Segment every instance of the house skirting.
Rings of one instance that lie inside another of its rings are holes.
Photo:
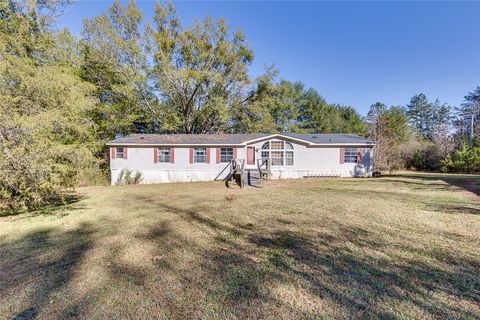
[[[227,176],[228,170],[220,174],[220,172],[212,170],[162,170],[141,169],[137,170],[131,170],[133,177],[138,170],[142,175],[141,183],[144,184],[188,182],[222,180]],[[371,176],[371,171],[368,171],[363,168],[352,168],[354,169],[340,170],[318,170],[296,169],[271,169],[271,179],[297,179],[313,177],[358,177],[363,176],[367,177]],[[111,184],[113,185],[117,184],[121,169],[113,169],[111,172]]]

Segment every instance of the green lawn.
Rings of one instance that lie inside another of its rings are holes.
[[[264,188],[228,189],[220,182],[87,188],[78,190],[80,199],[62,208],[45,208],[37,213],[0,217],[0,319],[111,318],[198,318],[203,319],[292,318],[480,318],[480,178],[476,176],[406,174],[375,179],[343,179],[272,181]]]

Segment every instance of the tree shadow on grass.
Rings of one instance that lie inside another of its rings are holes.
[[[197,205],[194,209],[190,208],[180,208],[167,203],[161,201],[157,201],[150,199],[142,199],[142,201],[150,203],[154,205],[156,209],[174,214],[178,216],[182,219],[190,223],[195,224],[199,226],[205,227],[210,230],[215,230],[229,233],[233,235],[241,235],[241,231],[234,227],[227,224],[220,223],[215,219],[208,216],[209,215],[202,214],[202,212],[207,212],[211,211],[211,208],[207,206]]]
[[[341,191],[345,194],[349,194],[353,197],[363,197],[371,195],[377,200],[382,199],[389,200],[396,196],[396,200],[404,202],[406,206],[413,204],[420,205],[423,209],[431,212],[435,212],[451,214],[463,214],[480,215],[480,202],[475,202],[469,199],[457,198],[459,199],[446,198],[445,200],[436,198],[426,197],[420,193],[411,192],[407,193],[400,193],[390,186],[399,185],[414,190],[453,192],[464,190],[472,192],[478,187],[480,187],[480,177],[468,178],[458,177],[445,179],[445,181],[440,178],[430,176],[425,178],[420,175],[399,175],[381,179],[371,180],[375,184],[384,184],[389,186],[389,189],[380,191],[366,188],[359,193],[356,189],[345,189]],[[338,188],[322,188],[321,191],[327,191],[338,192]],[[410,178],[410,180],[405,180],[401,178]],[[440,180],[445,182],[438,182]],[[363,181],[358,183],[364,183]]]
[[[425,186],[425,188],[431,188],[437,186],[439,187],[444,186],[448,191],[448,186],[453,186],[464,190],[472,193],[478,196],[480,195],[480,175],[459,175],[437,174],[433,175],[423,174],[403,174],[398,177],[410,178],[417,181],[402,181],[408,184],[416,184]],[[434,181],[442,181],[446,184],[439,183]],[[395,181],[398,182],[399,180]]]
[[[327,238],[322,246],[322,236],[313,240],[294,232],[277,232],[266,237],[252,237],[251,241],[276,253],[274,264],[289,274],[300,276],[310,287],[312,294],[328,299],[339,305],[353,317],[372,316],[382,318],[395,318],[394,314],[380,304],[385,301],[391,300],[412,305],[427,314],[441,318],[479,318],[479,313],[436,299],[431,292],[442,292],[459,300],[467,300],[474,305],[480,303],[480,295],[476,289],[480,283],[476,270],[480,267],[477,263],[472,265],[469,261],[458,261],[458,257],[452,258],[445,251],[440,258],[443,262],[456,260],[442,269],[420,261],[400,261],[393,259],[381,259],[366,255],[361,255],[335,243],[351,243],[361,248],[372,249],[370,243],[376,243],[374,234],[366,235],[363,230],[349,227],[333,238]],[[412,251],[416,249],[405,247],[403,251]],[[426,252],[416,252],[425,256]]]
[[[55,198],[50,200],[49,202],[33,211],[28,211],[24,208],[18,209],[6,209],[0,210],[0,218],[3,217],[16,216],[21,219],[22,218],[26,218],[32,215],[55,215],[61,217],[66,216],[70,214],[74,211],[84,209],[86,208],[85,204],[79,202],[84,199],[84,197],[74,192],[67,193],[61,198]]]
[[[106,268],[110,275],[111,279],[119,280],[122,282],[136,286],[143,286],[145,283],[147,277],[145,272],[142,268],[124,263],[121,259],[121,253],[122,247],[118,246],[112,249],[106,261]]]
[[[281,222],[270,226],[217,219],[208,207],[197,205],[177,207],[167,202],[152,200],[152,208],[172,214],[173,222],[182,221],[197,229],[205,230],[211,239],[201,244],[190,243],[180,232],[188,232],[192,229],[176,230],[169,220],[162,220],[133,235],[155,246],[154,252],[164,259],[159,262],[146,261],[147,265],[122,263],[122,243],[114,244],[102,264],[110,278],[118,283],[120,289],[134,287],[136,296],[125,296],[131,299],[141,299],[147,315],[153,308],[148,299],[162,301],[162,311],[174,318],[189,317],[226,318],[317,318],[323,315],[335,318],[397,318],[410,316],[440,318],[480,318],[480,310],[474,306],[480,303],[479,261],[452,252],[435,250],[431,248],[413,247],[398,234],[387,235],[394,242],[386,242],[379,234],[360,227],[329,221],[327,230],[307,231],[294,224]],[[32,233],[15,242],[4,243],[0,247],[0,295],[3,300],[30,289],[31,295],[21,297],[20,310],[15,310],[14,319],[30,319],[45,317],[45,309],[51,300],[58,301],[60,295],[64,295],[60,311],[48,309],[60,318],[79,317],[80,313],[93,304],[98,295],[111,294],[90,292],[84,301],[69,302],[68,284],[93,243],[94,226],[85,224],[70,232],[60,233],[53,229],[44,229]],[[283,285],[291,288],[294,295],[300,288],[305,289],[312,298],[308,309],[293,303],[272,290]],[[197,259],[185,269],[177,266],[176,251],[191,252]],[[168,292],[142,290],[155,281],[165,286],[165,291],[175,286],[185,287],[177,292]],[[208,312],[204,309],[206,296],[215,307]],[[104,310],[105,314],[115,314],[113,310]],[[325,306],[314,305],[319,301],[325,302]],[[162,297],[151,298],[153,292]],[[179,282],[169,283],[173,277]],[[386,233],[394,231],[381,230]]]
[[[295,308],[286,301],[281,301],[269,290],[277,283],[295,283],[308,289],[311,295],[336,306],[343,318],[398,318],[402,308],[412,308],[415,316],[431,316],[437,318],[479,318],[480,312],[478,308],[465,308],[464,305],[474,306],[480,303],[478,261],[466,260],[452,252],[438,252],[434,255],[427,249],[418,249],[400,241],[394,254],[380,235],[368,231],[362,228],[338,224],[335,233],[311,235],[281,227],[270,233],[264,229],[242,228],[216,222],[192,209],[183,209],[166,206],[169,211],[177,213],[182,219],[199,224],[216,232],[218,244],[208,249],[202,248],[203,257],[199,264],[207,276],[210,292],[224,307],[223,312],[240,316],[270,317],[273,306],[290,311],[292,316],[315,317],[307,310]],[[234,239],[222,237],[225,232],[236,235]],[[412,253],[412,258],[403,258],[404,253]],[[398,234],[391,234],[392,238],[398,238]],[[462,301],[461,306],[455,301]]]
[[[15,315],[12,319],[35,319],[48,304],[54,299],[67,299],[58,295],[66,289],[75,270],[92,244],[90,237],[94,230],[90,224],[83,224],[77,229],[64,233],[58,233],[53,229],[46,229],[35,231],[20,239],[10,243],[3,243],[0,247],[0,296],[4,299],[18,299],[17,304],[26,307]],[[30,292],[29,294],[16,298],[16,294]],[[74,316],[71,314],[65,314],[64,317]]]
[[[389,184],[393,183],[400,184],[415,189],[429,190],[450,191],[454,191],[463,190],[472,193],[476,195],[480,195],[480,176],[472,175],[467,175],[453,176],[440,174],[436,175],[427,175],[403,174],[399,176],[393,176],[383,180],[376,180],[376,182],[382,181]],[[476,205],[462,201],[450,201],[446,202],[434,201],[428,201],[428,198],[417,196],[413,196],[413,198],[417,198],[416,202],[424,204],[426,209],[436,211],[452,214],[463,214],[480,215],[480,202]],[[410,180],[404,180],[400,178],[407,178]]]

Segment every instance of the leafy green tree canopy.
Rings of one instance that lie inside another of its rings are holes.
[[[153,75],[162,103],[158,113],[162,115],[162,130],[173,132],[198,133],[218,132],[228,128],[229,112],[247,101],[242,94],[245,88],[250,82],[248,75],[248,67],[253,59],[253,51],[248,48],[243,32],[239,30],[231,34],[228,26],[222,18],[216,21],[209,17],[195,23],[194,27],[186,27],[182,26],[173,6],[157,4],[154,18],[155,24],[150,30],[153,40],[152,50],[154,62]]]
[[[87,171],[95,167],[96,161],[92,152],[97,146],[94,123],[88,118],[88,114],[95,105],[94,87],[79,78],[78,71],[68,61],[74,54],[68,52],[72,47],[60,45],[59,40],[71,39],[71,35],[64,31],[58,34],[52,33],[50,24],[51,20],[47,14],[56,7],[54,2],[45,1],[28,3],[0,2],[0,79],[0,151],[3,155],[0,159],[0,203],[6,203],[11,207],[26,205],[31,210],[53,197],[59,196],[64,188],[76,186],[86,175]]]

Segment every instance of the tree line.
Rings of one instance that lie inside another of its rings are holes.
[[[405,168],[473,172],[478,171],[478,142],[467,138],[478,135],[480,87],[466,95],[464,105],[454,108],[438,101],[431,102],[422,94],[417,95],[405,106],[388,107],[381,103],[374,103],[365,119],[353,107],[328,102],[314,88],[306,88],[302,82],[281,79],[277,68],[269,67],[258,78],[250,78],[248,70],[255,56],[241,30],[232,31],[224,20],[207,17],[190,25],[183,25],[172,4],[156,4],[153,21],[148,23],[133,0],[124,6],[117,1],[103,14],[84,20],[81,36],[76,37],[67,29],[58,29],[55,18],[69,3],[49,0],[27,2],[10,0],[0,0],[0,152],[0,203],[12,207],[25,206],[31,209],[61,196],[66,187],[102,182],[108,171],[108,153],[104,143],[118,136],[133,133],[268,133],[276,132],[318,133],[355,133],[377,141],[375,164],[378,171]],[[468,167],[458,164],[466,162],[464,154],[468,154]]]
[[[479,122],[480,102],[480,86],[473,91],[467,94],[462,105],[458,107],[453,107],[438,100],[431,101],[423,94],[417,94],[404,106],[395,106],[387,107],[384,103],[378,102],[372,105],[365,120],[368,127],[368,136],[379,144],[375,147],[375,170],[388,171],[400,169],[409,169],[431,171],[470,173],[478,173],[480,169],[480,144],[477,138],[480,130]]]

